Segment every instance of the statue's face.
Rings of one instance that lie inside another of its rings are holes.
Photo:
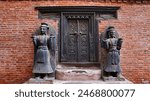
[[[110,30],[110,32],[109,33],[111,38],[115,38],[115,30]]]
[[[46,34],[47,32],[47,27],[42,25],[40,28],[41,32],[41,34]]]

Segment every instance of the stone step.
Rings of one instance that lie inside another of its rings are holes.
[[[57,80],[53,80],[53,84],[134,84],[132,82],[126,79],[123,81],[112,81],[114,80],[110,81],[96,80],[82,81],[69,81]]]
[[[77,81],[73,81],[69,80],[71,81],[56,80],[39,80],[31,79],[33,80],[28,80],[30,81],[23,83],[26,84],[134,84],[132,82],[128,80],[122,81],[110,81],[96,80],[83,81],[79,81],[75,80]]]
[[[76,81],[77,80],[85,80],[83,81],[92,80],[99,80],[101,77],[101,70],[99,69],[86,69],[82,68],[80,69],[74,68],[72,69],[57,69],[56,72],[56,79],[59,80],[66,80],[64,81],[71,80],[75,81],[74,80]]]
[[[67,81],[61,80],[55,80],[53,77],[52,80],[50,80],[38,79],[40,80],[32,78],[30,79],[26,82],[23,84],[134,84],[132,82],[126,79],[123,81],[116,81],[112,80],[108,81],[98,80],[91,80],[87,81],[87,80],[85,81],[81,80],[83,81],[79,80],[81,81],[77,80],[73,81],[71,80]]]

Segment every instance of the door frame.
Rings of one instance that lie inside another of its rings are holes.
[[[92,28],[91,29],[89,33],[90,33],[89,35],[90,37],[89,42],[90,40],[89,44],[90,43],[89,55],[90,59],[89,62],[80,62],[82,63],[78,62],[76,63],[74,62],[70,64],[90,64],[97,63],[98,61],[98,34],[97,29],[98,27],[96,25],[95,20],[96,22],[95,17],[95,12],[61,12],[60,30],[60,34],[59,41],[60,39],[59,52],[59,62],[64,63],[70,63],[68,62],[67,61],[67,53],[66,53],[67,51],[65,50],[66,46],[64,45],[64,41],[65,33],[64,35],[65,29],[65,27],[67,23],[67,19],[78,19],[75,17],[78,17],[80,19],[84,19],[84,17],[89,17],[88,20],[89,18],[89,23],[92,25],[88,27]],[[80,16],[75,16],[78,15]]]

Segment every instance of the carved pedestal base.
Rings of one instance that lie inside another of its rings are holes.
[[[126,79],[122,76],[116,77],[110,76],[106,77],[104,75],[102,79],[105,81],[125,81]]]
[[[54,77],[51,78],[47,78],[43,79],[39,78],[31,78],[23,84],[52,84],[54,79]]]

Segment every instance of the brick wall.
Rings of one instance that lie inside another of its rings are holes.
[[[121,52],[121,64],[123,71],[123,75],[128,79],[136,83],[144,83],[150,81],[150,32],[149,28],[150,24],[150,5],[146,4],[114,3],[96,2],[86,1],[80,0],[82,1],[64,1],[66,0],[60,1],[55,0],[51,1],[37,0],[33,1],[17,1],[5,0],[0,2],[0,83],[22,83],[29,79],[32,75],[33,55],[34,53],[33,48],[32,39],[30,38],[35,31],[40,25],[41,22],[47,22],[53,26],[58,34],[58,21],[53,19],[38,19],[38,12],[33,7],[40,6],[96,6],[119,6],[121,7],[118,13],[118,19],[104,20],[99,23],[99,29],[100,33],[103,32],[106,26],[111,25],[115,26],[117,30],[120,35],[124,40],[123,46]]]

